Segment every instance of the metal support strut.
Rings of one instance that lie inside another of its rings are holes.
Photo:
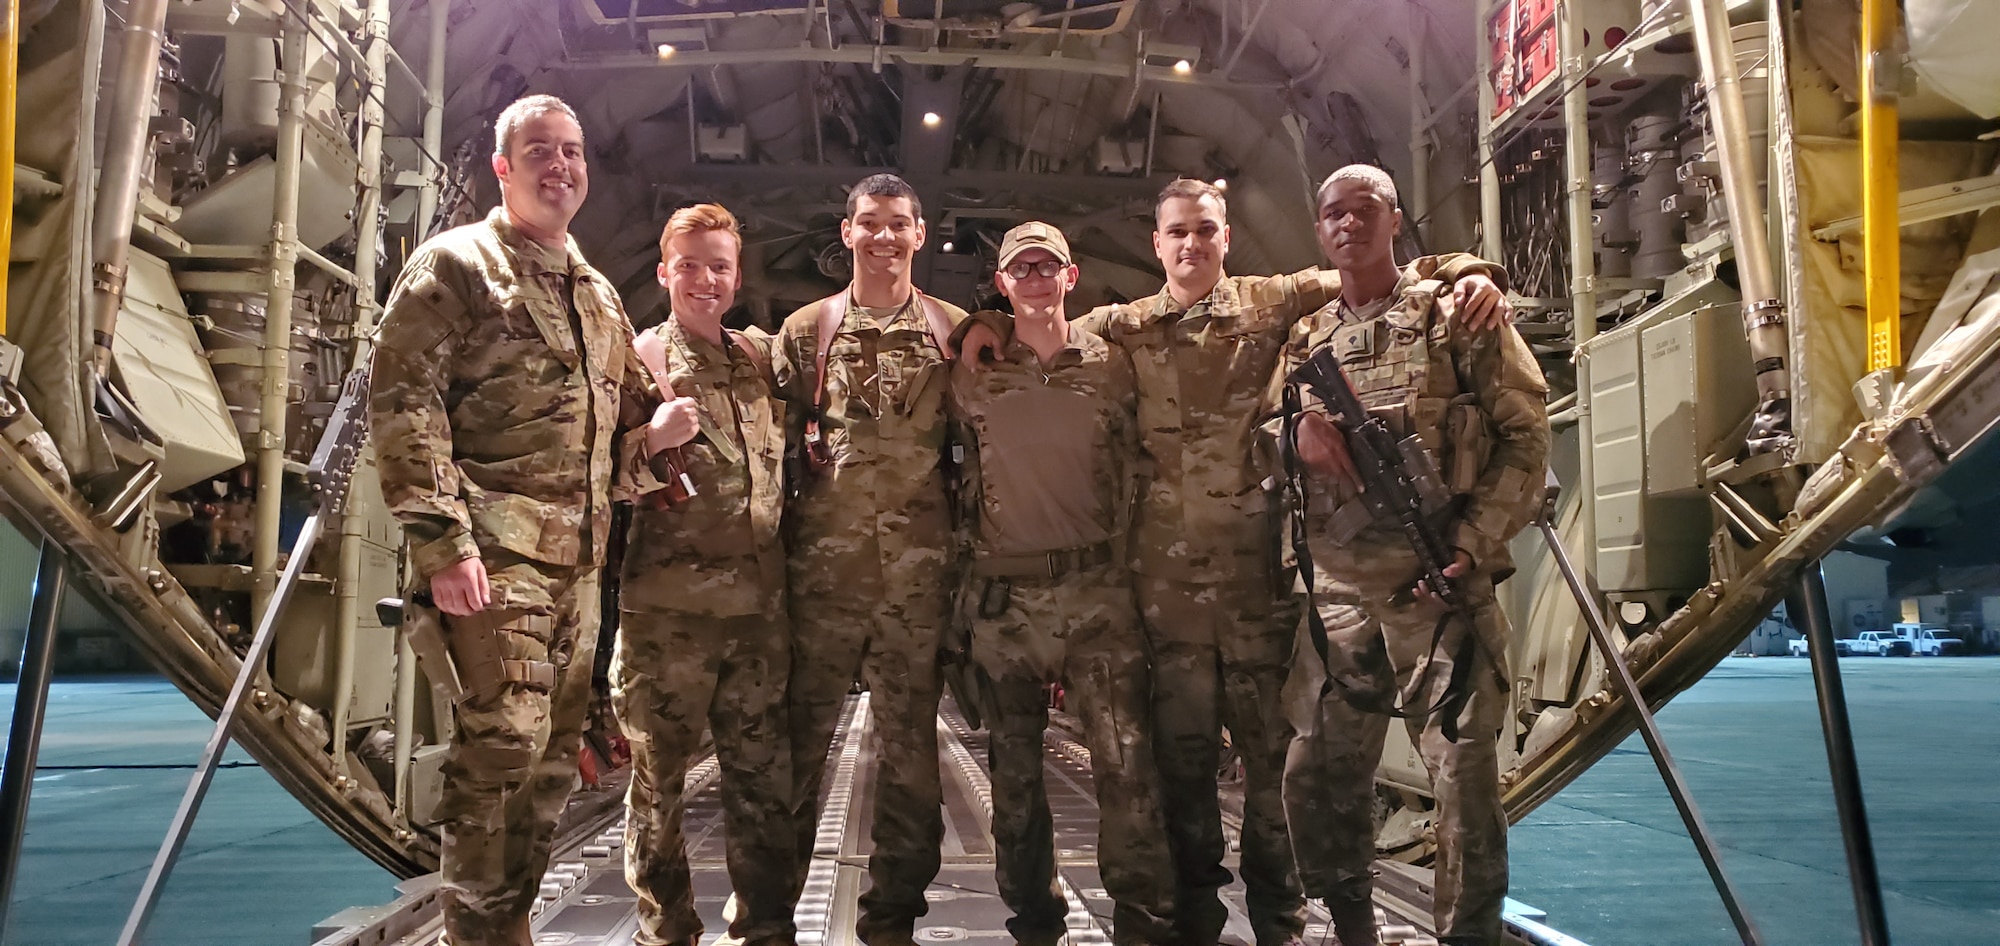
[[[1614,690],[1636,713],[1641,734],[1708,873],[1745,946],[1761,946],[1763,941],[1757,927],[1745,910],[1721,863],[1719,850],[1676,763],[1664,741],[1654,715],[1616,642],[1612,638],[1597,602],[1574,567],[1554,524],[1558,489],[1553,484],[1547,490],[1538,526],[1581,612],[1590,635],[1603,656]]]
[[[1787,600],[1787,612],[1806,636],[1826,747],[1833,792],[1844,844],[1861,937],[1861,946],[1886,946],[1890,941],[1865,807],[1823,578],[1816,562],[1803,569],[1798,589]]]
[[[0,823],[5,825],[0,852],[0,940],[4,940],[8,910],[18,869],[55,652],[55,640],[68,578],[68,559],[57,544],[44,540],[35,583],[3,771],[0,775]]]
[[[132,946],[138,942],[150,920],[211,783],[218,764],[230,741],[230,730],[252,684],[263,667],[274,635],[275,626],[322,530],[326,513],[317,511],[306,520],[293,547],[292,555],[257,626],[254,637],[193,776],[118,940],[118,946]]]

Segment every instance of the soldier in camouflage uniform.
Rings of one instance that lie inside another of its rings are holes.
[[[437,235],[411,255],[389,300],[376,347],[371,414],[384,497],[405,528],[413,578],[444,614],[445,642],[467,694],[454,706],[457,734],[446,761],[440,807],[446,936],[453,946],[528,946],[530,915],[556,823],[575,779],[599,619],[599,567],[604,558],[612,499],[659,486],[645,467],[650,429],[671,427],[665,404],[646,422],[656,399],[631,348],[632,330],[610,283],[584,261],[566,228],[588,190],[582,133],[572,110],[553,96],[531,96],[511,105],[497,121],[494,166],[503,202],[486,220]]]
[[[1341,276],[1342,295],[1295,328],[1275,381],[1317,349],[1331,344],[1359,398],[1401,438],[1416,434],[1430,451],[1452,500],[1435,520],[1456,554],[1445,575],[1456,578],[1473,607],[1472,629],[1464,637],[1433,640],[1444,608],[1433,596],[1410,593],[1421,572],[1415,554],[1395,523],[1368,521],[1340,435],[1311,397],[1298,420],[1298,452],[1307,469],[1307,536],[1316,574],[1316,603],[1329,640],[1327,672],[1345,684],[1319,697],[1312,729],[1294,741],[1284,777],[1291,823],[1315,827],[1292,836],[1306,893],[1326,900],[1343,946],[1375,943],[1370,865],[1374,855],[1374,777],[1391,717],[1355,708],[1400,690],[1411,738],[1423,760],[1437,798],[1435,919],[1442,943],[1497,944],[1508,875],[1496,749],[1507,700],[1506,621],[1494,597],[1494,584],[1513,571],[1506,542],[1531,519],[1537,505],[1550,443],[1544,378],[1524,340],[1509,326],[1472,330],[1449,319],[1437,262],[1422,259],[1398,271],[1392,251],[1402,220],[1393,183],[1380,169],[1356,165],[1336,171],[1320,189],[1319,239]],[[1471,689],[1462,709],[1445,698],[1455,676]],[[1456,710],[1456,742],[1444,716]]]
[[[682,785],[704,729],[711,729],[719,764],[728,871],[741,906],[729,927],[730,936],[751,946],[790,943],[795,932],[790,894],[796,850],[789,830],[791,782],[785,699],[791,645],[785,608],[784,552],[779,535],[785,438],[783,407],[773,396],[768,374],[770,335],[723,330],[722,321],[741,283],[738,223],[725,208],[705,203],[676,211],[663,232],[659,281],[669,292],[671,315],[641,338],[642,360],[664,367],[669,389],[699,402],[699,436],[679,448],[697,495],[668,508],[635,509],[620,580],[620,625],[612,675],[613,701],[633,751],[626,852],[626,879],[639,898],[638,944],[695,944],[704,928],[696,913],[682,831]]]
[[[1122,554],[1135,449],[1133,380],[1127,359],[1100,339],[1068,325],[1062,303],[1079,276],[1062,233],[1047,223],[1029,222],[1008,231],[1000,247],[995,284],[1013,302],[1014,317],[990,311],[979,316],[1011,324],[1012,343],[997,364],[976,372],[962,365],[953,373],[953,414],[967,431],[967,512],[974,528],[968,579],[960,604],[962,621],[970,622],[972,659],[990,681],[986,705],[998,889],[1013,914],[1007,925],[1018,944],[1054,944],[1066,931],[1066,905],[1057,880],[1051,815],[1043,779],[1043,736],[1048,720],[1045,685],[1059,682],[1085,730],[1099,805],[1098,869],[1114,904],[1114,943],[1163,942],[1170,934],[1173,882],[1150,737],[1150,671]]]
[[[1281,701],[1298,620],[1290,572],[1279,564],[1269,464],[1253,455],[1265,390],[1291,325],[1339,294],[1337,276],[1315,270],[1275,277],[1224,275],[1229,235],[1223,194],[1211,184],[1182,178],[1165,187],[1156,206],[1154,245],[1168,284],[1152,298],[1097,309],[1077,322],[1128,355],[1135,371],[1142,462],[1131,544],[1137,602],[1154,661],[1155,741],[1177,883],[1175,939],[1188,946],[1213,946],[1228,918],[1217,890],[1229,881],[1215,771],[1225,725],[1245,765],[1241,867],[1250,919],[1259,946],[1276,946],[1298,940],[1306,915],[1282,805],[1282,771],[1292,731]],[[1446,260],[1441,271],[1457,282],[1468,318],[1498,318],[1502,300],[1476,258]],[[993,344],[981,327],[966,334],[968,358]]]
[[[910,942],[915,920],[928,911],[923,892],[940,868],[943,829],[935,715],[940,696],[937,654],[954,587],[950,512],[945,469],[949,337],[966,312],[915,290],[909,267],[926,234],[915,192],[903,179],[885,173],[862,180],[851,193],[840,233],[854,257],[854,280],[848,289],[791,313],[781,327],[772,357],[781,393],[790,403],[806,464],[790,511],[789,588],[794,637],[790,697],[797,861],[794,894],[801,892],[817,829],[819,793],[832,733],[852,682],[859,676],[871,692],[871,744],[876,762],[870,889],[861,898],[857,932],[873,946]]]

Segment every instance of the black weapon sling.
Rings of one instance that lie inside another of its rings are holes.
[[[1310,639],[1325,674],[1320,696],[1337,689],[1342,700],[1358,711],[1405,719],[1427,717],[1433,713],[1446,712],[1440,731],[1452,744],[1459,741],[1458,717],[1469,697],[1468,678],[1476,644],[1477,630],[1470,628],[1454,659],[1452,672],[1444,692],[1431,706],[1420,711],[1397,703],[1396,696],[1371,693],[1336,673],[1329,664],[1330,644],[1326,628],[1317,608],[1314,567],[1310,550],[1306,520],[1307,486],[1297,458],[1296,440],[1298,419],[1303,410],[1297,384],[1285,384],[1282,396],[1282,453],[1287,489],[1291,493],[1287,518],[1291,543],[1306,598],[1306,619]],[[1448,608],[1435,624],[1415,693],[1425,693],[1444,632],[1458,611]]]

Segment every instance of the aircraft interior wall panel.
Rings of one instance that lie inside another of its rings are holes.
[[[147,423],[166,443],[160,492],[172,492],[241,465],[246,458],[229,411],[169,268],[165,261],[135,248],[130,251],[125,303],[115,328],[113,358],[120,376]]]
[[[1707,542],[1710,518],[1705,499],[1650,496],[1647,481],[1645,394],[1647,379],[1642,334],[1636,330],[1602,336],[1591,348],[1594,482],[1596,541],[1594,573],[1603,592],[1615,593],[1697,588],[1707,580]]]
[[[1656,498],[1699,498],[1706,456],[1755,409],[1756,391],[1748,345],[1734,306],[1710,306],[1647,327],[1641,331],[1646,495]]]

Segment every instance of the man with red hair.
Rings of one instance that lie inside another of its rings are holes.
[[[789,944],[795,933],[790,892],[796,854],[789,830],[791,775],[785,696],[791,661],[784,552],[779,532],[786,416],[770,385],[768,334],[725,330],[722,323],[741,285],[741,237],[735,216],[716,204],[698,204],[675,211],[663,232],[657,278],[669,295],[670,316],[636,341],[641,357],[672,391],[687,393],[696,424],[678,447],[696,494],[668,508],[640,507],[633,516],[620,584],[620,632],[612,671],[613,701],[634,754],[625,850],[627,882],[639,897],[638,944],[691,946],[701,935],[682,832],[683,783],[704,729],[712,731],[718,760],[728,871],[739,907],[729,921],[729,936],[749,946]]]

